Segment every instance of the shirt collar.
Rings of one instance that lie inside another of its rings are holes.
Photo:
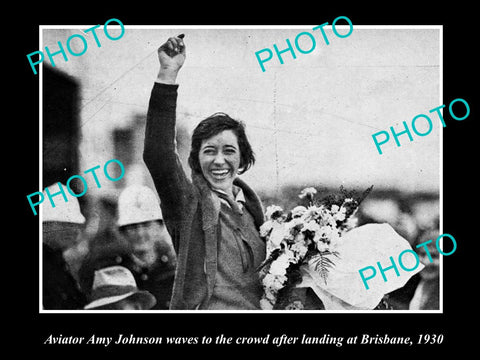
[[[239,187],[235,185],[233,185],[233,192],[235,196],[234,200],[237,202],[241,203],[245,203],[246,201],[244,193],[242,189],[242,188]],[[212,192],[221,194],[225,196],[228,196],[227,193],[219,189],[212,189]]]
[[[238,189],[238,190],[235,196],[235,201],[245,203],[246,201],[243,190],[239,187],[238,186],[234,186],[234,188]]]

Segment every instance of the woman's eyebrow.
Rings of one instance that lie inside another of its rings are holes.
[[[222,147],[227,148],[232,148],[237,149],[237,146],[233,144],[226,144]]]
[[[201,149],[211,148],[215,149],[216,147],[215,145],[211,144],[203,144],[205,145],[201,146]]]

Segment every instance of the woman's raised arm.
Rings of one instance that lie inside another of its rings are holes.
[[[186,58],[186,48],[183,39],[183,33],[177,37],[170,37],[158,50],[158,56],[160,64],[160,68],[156,82],[167,84],[175,84],[177,75],[180,69],[183,65]]]
[[[177,92],[178,84],[175,83],[178,72],[185,60],[185,45],[180,37],[171,38],[158,49],[158,55],[160,62],[160,70],[151,93],[147,117],[143,159],[150,172],[161,201],[162,212],[167,225],[179,220],[183,214],[185,205],[188,204],[189,198],[192,193],[192,186],[182,167],[177,154],[175,137]]]

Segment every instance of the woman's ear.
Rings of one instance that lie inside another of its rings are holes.
[[[237,171],[237,174],[240,175],[244,173],[247,169],[247,167],[248,163],[247,163],[245,158],[243,157],[245,156],[240,156],[240,162],[239,167]],[[241,155],[243,154],[242,152]]]
[[[242,158],[239,165],[239,168],[237,170],[237,175],[241,175],[245,170],[245,168]]]

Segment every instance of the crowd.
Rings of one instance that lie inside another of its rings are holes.
[[[59,203],[55,208],[43,207],[43,275],[43,308],[49,310],[114,309],[147,310],[168,310],[175,273],[176,258],[171,239],[164,224],[161,209],[156,195],[148,186],[130,185],[122,191],[115,206],[116,217],[114,226],[103,226],[89,241],[85,241],[84,233],[86,220],[75,197],[67,203]],[[393,198],[366,200],[358,214],[358,225],[373,222],[388,222],[414,246],[438,235],[438,214],[435,210],[425,208],[426,202],[409,205],[407,209]],[[402,288],[388,295],[386,309],[434,310],[439,308],[439,255],[432,251],[433,262],[430,263],[420,247],[417,251],[426,268],[415,276]]]
[[[122,310],[168,310],[175,274],[176,258],[171,239],[164,224],[161,209],[155,193],[147,186],[133,185],[124,189],[118,197],[116,223],[112,226],[103,226],[89,242],[82,241],[86,220],[80,209],[78,201],[74,198],[53,208],[43,206],[43,258],[42,264],[43,308],[49,310],[111,309]],[[79,251],[79,243],[84,245],[83,251]]]
[[[369,223],[389,223],[397,233],[409,241],[412,247],[417,253],[421,262],[426,266],[422,271],[415,275],[401,288],[387,295],[388,302],[392,308],[400,310],[438,310],[440,297],[440,280],[439,253],[435,247],[429,248],[432,261],[431,263],[423,247],[416,248],[416,246],[430,239],[434,241],[438,237],[440,224],[438,199],[430,196],[426,198],[402,196],[393,195],[369,199],[368,197],[361,206],[358,215],[358,225]]]

